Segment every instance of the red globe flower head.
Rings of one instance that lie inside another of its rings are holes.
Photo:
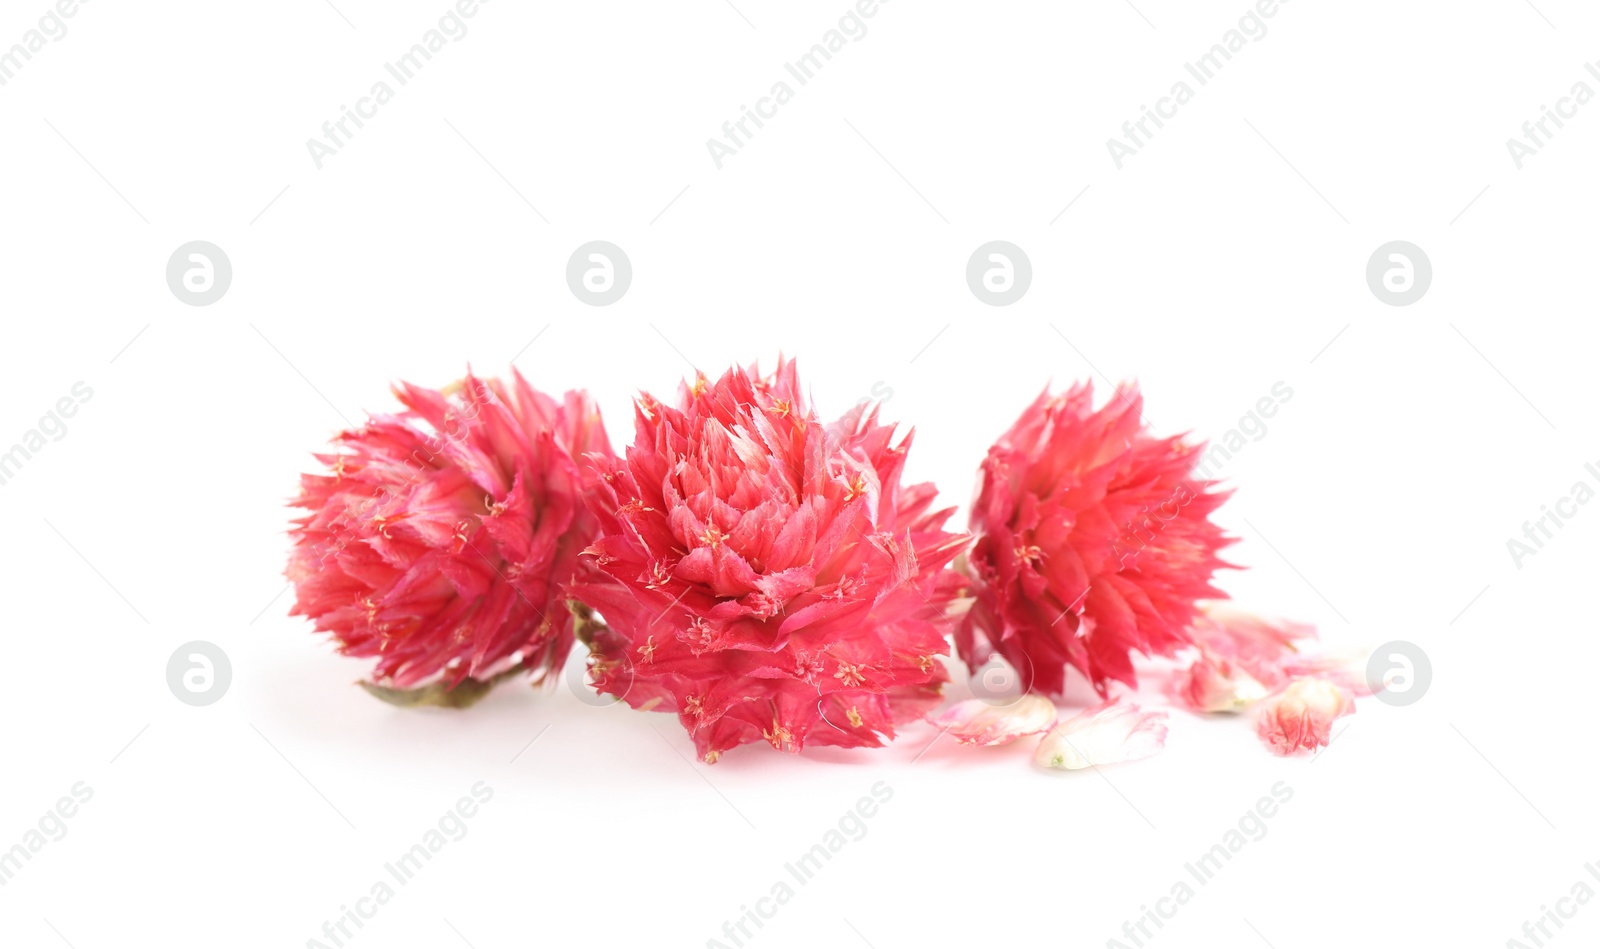
[[[781,361],[772,377],[734,368],[712,385],[703,375],[681,388],[678,406],[667,406],[644,394],[637,403],[635,440],[623,460],[591,456],[599,479],[591,501],[603,534],[586,554],[591,568],[573,588],[574,595],[601,613],[607,627],[595,634],[591,671],[597,687],[640,708],[675,711],[708,764],[732,747],[760,740],[792,753],[806,745],[877,746],[904,720],[925,714],[936,704],[946,674],[937,657],[948,653],[949,608],[963,581],[946,567],[966,540],[941,528],[952,510],[929,511],[938,493],[932,485],[900,486],[910,435],[893,444],[893,426],[878,425],[876,410],[860,406],[826,426],[808,408],[791,361]]]
[[[291,531],[294,543],[287,572],[298,597],[292,614],[312,617],[317,630],[332,634],[344,655],[377,658],[374,679],[395,690],[438,684],[451,690],[470,677],[479,682],[505,671],[517,661],[537,674],[561,666],[573,643],[572,619],[562,587],[578,568],[578,553],[597,537],[597,522],[584,506],[577,454],[611,455],[598,411],[583,392],[568,393],[562,403],[535,390],[517,373],[509,384],[470,375],[440,392],[404,384],[394,391],[405,411],[373,416],[364,427],[338,435],[336,453],[317,455],[330,473],[302,475],[301,493],[292,505],[308,510]]]
[[[1095,410],[1090,385],[1080,384],[1060,396],[1041,395],[991,449],[983,465],[970,521],[976,540],[968,564],[975,586],[975,605],[956,632],[957,649],[970,667],[984,663],[994,649],[1017,669],[1028,689],[1052,694],[1064,691],[1067,667],[1077,668],[1104,696],[1109,681],[1137,684],[1131,653],[1170,655],[1188,643],[1197,600],[1224,596],[1209,580],[1222,563],[1216,552],[1230,542],[1208,517],[1227,496],[1190,473],[1205,445],[1149,435],[1141,420],[1142,399],[1136,387],[1119,388],[1110,404]]]

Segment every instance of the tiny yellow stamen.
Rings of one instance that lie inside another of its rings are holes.
[[[771,731],[763,730],[763,736],[775,748],[783,751],[783,746],[791,744],[793,740],[792,734],[776,717]]]
[[[860,665],[854,665],[841,660],[834,677],[841,680],[842,684],[848,687],[858,686],[865,681],[861,671],[864,667]]]
[[[851,477],[846,495],[844,499],[847,502],[852,501],[864,495],[866,488],[866,483],[864,478],[860,472],[856,472]]]

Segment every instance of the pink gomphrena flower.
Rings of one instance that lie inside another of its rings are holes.
[[[1328,744],[1333,722],[1355,711],[1354,698],[1348,690],[1326,680],[1314,678],[1300,678],[1294,680],[1264,702],[1258,710],[1257,733],[1268,749],[1276,755],[1287,756],[1303,751],[1313,751]]]
[[[1133,702],[1112,699],[1085,710],[1049,730],[1042,738],[1034,755],[1034,764],[1053,770],[1072,770],[1151,757],[1163,749],[1168,731],[1166,711],[1145,711]]]
[[[317,630],[331,634],[343,654],[375,660],[376,694],[428,686],[438,693],[480,694],[474,687],[519,665],[537,675],[561,666],[573,642],[572,620],[562,588],[578,567],[578,553],[597,536],[597,520],[584,508],[577,453],[609,458],[611,452],[597,410],[583,392],[568,393],[561,403],[535,390],[515,372],[509,383],[471,376],[438,392],[404,384],[395,389],[404,411],[372,416],[364,426],[337,435],[335,453],[316,455],[329,472],[303,475],[295,506],[309,511],[290,530],[294,544],[286,573],[297,593],[292,614],[311,617]]]
[[[1063,692],[1068,667],[1077,669],[1104,696],[1110,681],[1136,685],[1132,653],[1169,656],[1188,645],[1198,600],[1223,596],[1211,583],[1212,572],[1225,565],[1216,553],[1230,541],[1208,517],[1227,496],[1190,474],[1204,446],[1150,435],[1141,420],[1142,399],[1136,387],[1119,388],[1110,404],[1095,410],[1090,386],[1082,384],[1059,396],[1041,395],[990,450],[982,468],[970,524],[977,539],[968,561],[977,601],[956,634],[957,649],[969,666],[980,666],[994,649],[1016,668],[1029,671],[1028,689],[1051,694]]]
[[[681,388],[676,406],[642,395],[637,403],[635,440],[624,459],[592,458],[598,486],[590,498],[603,534],[586,552],[587,571],[573,593],[602,615],[608,628],[595,636],[591,672],[597,688],[639,707],[675,712],[708,764],[734,746],[759,741],[792,753],[809,744],[878,747],[900,722],[922,716],[936,704],[946,674],[937,657],[947,654],[950,605],[962,591],[962,579],[945,568],[967,541],[942,529],[950,510],[931,511],[937,493],[932,485],[900,485],[910,436],[894,443],[892,426],[878,424],[876,409],[859,406],[831,425],[822,424],[808,406],[791,361],[780,360],[773,376],[733,368],[713,384],[702,375]]]

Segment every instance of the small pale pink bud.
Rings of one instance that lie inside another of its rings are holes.
[[[1242,668],[1227,660],[1203,654],[1192,663],[1179,683],[1179,698],[1196,711],[1211,713],[1236,713],[1265,697],[1267,692],[1260,682]]]
[[[1349,691],[1331,682],[1315,678],[1300,678],[1293,681],[1281,691],[1269,698],[1261,708],[1257,723],[1258,735],[1271,752],[1281,756],[1293,755],[1301,751],[1312,751],[1328,745],[1333,721],[1355,711],[1354,699]]]

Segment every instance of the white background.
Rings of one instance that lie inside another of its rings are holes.
[[[17,842],[77,780],[95,797],[0,892],[0,941],[9,946],[303,947],[480,780],[495,798],[348,946],[707,945],[880,780],[894,798],[747,946],[1106,945],[1279,780],[1294,799],[1150,944],[1158,946],[1502,946],[1600,859],[1593,803],[1594,570],[1600,505],[1589,505],[1519,570],[1505,546],[1597,463],[1594,279],[1600,104],[1586,106],[1519,172],[1504,145],[1600,60],[1600,13],[1578,0],[1291,3],[1120,172],[1104,146],[1248,10],[1244,0],[965,4],[895,0],[720,171],[704,146],[846,12],[845,1],[489,5],[320,172],[304,146],[446,12],[446,0],[125,4],[94,1],[0,90],[1,446],[9,446],[79,380],[94,396],[0,491],[5,634],[0,849]],[[884,414],[918,428],[910,469],[964,508],[982,451],[1047,381],[1140,379],[1155,428],[1219,438],[1279,380],[1295,395],[1223,473],[1238,492],[1218,516],[1240,540],[1223,583],[1248,608],[1314,621],[1334,643],[1418,642],[1433,659],[1432,689],[1407,709],[1365,700],[1322,759],[1274,760],[1241,722],[1175,717],[1166,752],[1136,765],[1057,777],[1029,767],[1030,744],[968,752],[916,724],[889,750],[785,755],[750,746],[704,768],[672,717],[585,705],[570,691],[507,687],[468,714],[396,711],[351,685],[365,671],[285,613],[286,499],[331,433],[390,402],[392,380],[434,384],[515,364],[543,389],[591,388],[623,445],[636,389],[669,394],[692,363],[710,371],[794,354],[825,416],[888,387]],[[618,243],[633,259],[634,286],[615,306],[584,306],[562,276],[572,249],[594,238]],[[168,693],[164,666],[176,646],[198,638],[227,650],[235,678],[221,703],[191,709]],[[167,257],[192,239],[216,242],[233,260],[233,287],[215,306],[187,307],[165,285]],[[998,238],[1032,257],[1033,287],[1015,306],[986,307],[964,285],[966,257]],[[1433,260],[1433,288],[1409,308],[1377,301],[1363,274],[1375,247],[1412,240]],[[0,48],[25,37],[46,0],[6,0]],[[1592,903],[1556,939],[1577,946],[1600,935]]]

